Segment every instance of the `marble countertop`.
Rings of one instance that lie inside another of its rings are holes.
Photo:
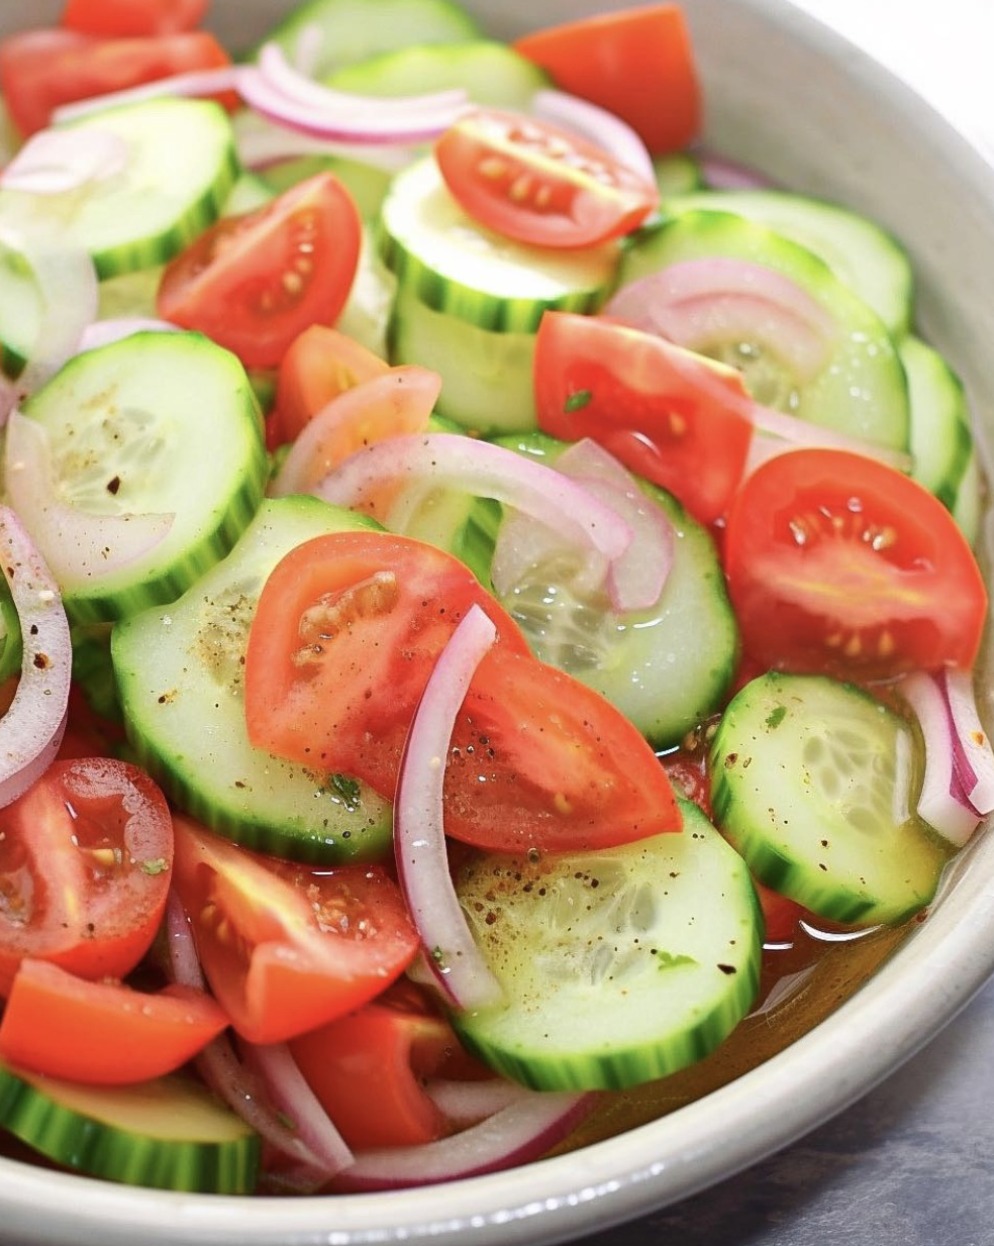
[[[581,1239],[588,1246],[994,1246],[994,980],[935,1040],[863,1099],[793,1145],[707,1191],[637,1221]],[[994,159],[994,76],[990,71],[990,50],[994,42],[993,0],[945,0],[939,12],[914,0],[793,0],[799,6],[845,34],[910,83]]]

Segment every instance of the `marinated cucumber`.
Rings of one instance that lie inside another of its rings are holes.
[[[620,251],[616,244],[560,252],[532,247],[501,238],[470,220],[449,193],[434,158],[424,157],[396,174],[383,205],[379,225],[378,243],[384,263],[397,277],[400,289],[431,308],[484,329],[521,333],[533,333],[547,308],[580,312],[599,310],[615,279]]]
[[[320,534],[368,526],[369,521],[308,496],[266,500],[235,549],[167,609],[151,609],[115,625],[111,640],[111,653],[131,744],[138,758],[178,806],[219,833],[254,849],[295,860],[331,863],[382,858],[391,849],[391,806],[369,789],[345,776],[315,773],[251,747],[245,726],[242,681],[248,632],[261,588],[273,567],[293,547]]]
[[[362,95],[385,97],[414,95],[452,88],[463,88],[475,103],[528,112],[534,93],[550,84],[547,74],[534,63],[517,53],[506,44],[489,40],[468,40],[453,44],[419,44],[392,51],[345,67],[328,76],[328,84],[337,89]]]
[[[714,821],[763,883],[829,920],[852,924],[900,923],[930,903],[950,851],[913,810],[921,777],[912,730],[902,718],[856,687],[821,676],[797,676],[773,672],[748,683],[730,702],[713,737],[710,759]]]
[[[456,874],[457,893],[477,943],[504,991],[504,1003],[484,1010],[454,1014],[453,1021],[465,1045],[498,1072],[541,1090],[621,1088],[668,1075],[704,1057],[723,1041],[749,1009],[757,992],[763,922],[747,867],[694,805],[683,802],[683,830],[583,855],[552,854],[538,858],[491,855],[467,862]]]
[[[138,1186],[214,1194],[245,1194],[254,1191],[259,1166],[260,1142],[256,1134],[200,1084],[178,1076],[122,1087],[88,1087],[0,1067],[0,1125],[57,1164],[91,1176]]]
[[[701,189],[703,182],[703,173],[700,163],[688,153],[678,152],[654,157],[653,162],[655,177],[661,200],[666,201],[674,196],[688,194]]]
[[[22,372],[33,350],[43,323],[42,297],[30,262],[24,254],[0,235],[0,372],[15,380]]]
[[[0,645],[0,684],[12,677],[20,674],[23,649],[22,637],[19,618],[6,577],[0,577]]]
[[[0,190],[0,221],[36,232],[42,231],[90,252],[100,278],[164,264],[218,217],[239,173],[231,126],[225,111],[213,101],[164,98],[111,108],[65,124],[84,139],[88,130],[108,131],[123,140],[127,150],[127,164],[121,172],[62,194],[41,196],[8,189]]]
[[[967,469],[973,455],[973,440],[965,392],[961,382],[941,354],[916,336],[908,336],[900,343],[899,351],[908,378],[911,420],[912,475],[939,498],[948,509],[954,512]]]
[[[618,707],[658,750],[676,745],[721,705],[733,677],[738,659],[738,631],[713,539],[666,491],[639,481],[648,499],[661,508],[675,531],[674,561],[660,600],[654,608],[619,615],[612,612],[607,602],[580,595],[555,575],[555,569],[539,567],[500,600],[521,627],[535,655],[589,685]],[[537,433],[522,437],[501,439],[501,444],[553,465],[566,444]]]
[[[458,5],[447,0],[305,0],[271,31],[268,38],[280,45],[291,61],[296,61],[299,49],[315,47],[317,54],[313,74],[320,77],[340,66],[363,60],[373,55],[414,44],[447,43],[479,38],[481,31],[473,18]]]
[[[74,622],[99,622],[121,617],[154,604],[173,600],[231,548],[255,512],[263,493],[268,470],[259,411],[243,368],[237,358],[197,333],[144,332],[76,356],[24,404],[25,430],[47,448],[53,491],[58,499],[85,512],[105,515],[158,514],[175,516],[164,538],[133,560],[106,570],[95,564],[63,580],[63,550],[51,547],[52,538],[40,533],[38,539],[63,590],[66,607]],[[6,488],[30,527],[31,483],[17,480],[18,463],[8,444],[5,465]]]
[[[416,361],[438,373],[444,379],[435,410],[468,431],[489,435],[534,429],[536,422],[533,375],[536,336],[531,332],[503,332],[487,329],[429,306],[413,293],[401,288],[394,299],[388,323],[386,345],[388,357],[395,363]]]
[[[645,229],[624,253],[619,286],[682,262],[712,258],[730,258],[764,266],[794,282],[822,308],[836,328],[825,358],[808,377],[799,377],[779,352],[779,334],[767,332],[759,314],[746,334],[738,323],[730,330],[723,325],[702,332],[698,341],[681,343],[741,369],[752,395],[761,403],[882,446],[902,450],[908,448],[909,426],[907,382],[891,335],[877,314],[814,253],[759,223],[725,212],[694,210]]]
[[[815,253],[876,312],[890,332],[898,338],[908,332],[912,320],[913,274],[909,257],[896,239],[874,221],[838,204],[783,191],[738,189],[725,191],[704,191],[694,194],[671,193],[664,205],[664,211],[673,215],[703,209],[727,211],[761,223]]]

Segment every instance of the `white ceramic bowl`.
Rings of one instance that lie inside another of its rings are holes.
[[[118,1245],[208,1242],[215,1246],[350,1246],[425,1238],[471,1246],[559,1241],[592,1232],[693,1193],[796,1138],[862,1094],[924,1043],[966,1003],[994,969],[994,835],[986,834],[961,856],[934,911],[869,983],[815,1030],[754,1071],[665,1118],[578,1152],[500,1174],[418,1191],[343,1197],[269,1200],[180,1195],[124,1188],[0,1159],[0,1233],[5,1241]],[[994,174],[974,151],[913,94],[847,43],[781,0],[685,0],[704,74],[709,142],[800,190],[838,198],[882,221],[909,247],[917,266],[920,328],[954,362],[965,381],[982,436],[994,431],[994,372],[989,363],[994,335]],[[541,5],[510,0],[468,0],[497,35],[613,6],[610,0],[544,0]],[[214,0],[214,23],[233,43],[246,47],[288,3],[277,0]],[[57,0],[2,6],[0,28],[40,23],[62,8]]]

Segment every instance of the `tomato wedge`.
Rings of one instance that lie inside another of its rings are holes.
[[[646,332],[603,318],[547,311],[539,325],[535,356],[535,395],[539,428],[565,440],[595,439],[634,472],[672,492],[700,522],[711,523],[722,516],[743,475],[754,428],[747,412],[751,403],[740,373]]]
[[[287,555],[270,575],[260,598],[246,654],[245,704],[249,737],[256,746],[322,771],[340,771],[362,779],[387,798],[394,795],[408,729],[433,666],[457,624],[472,604],[479,604],[497,625],[499,640],[478,668],[457,725],[446,774],[446,830],[454,839],[496,850],[589,848],[625,842],[681,825],[670,783],[645,739],[613,706],[570,677],[533,659],[518,628],[463,564],[445,552],[411,539],[374,531],[337,533],[306,542]]]
[[[797,672],[830,672],[854,678],[885,679],[913,669],[936,669],[946,665],[973,667],[987,617],[987,588],[968,543],[945,507],[916,481],[874,460],[844,450],[804,449],[782,454],[765,462],[747,479],[729,511],[723,548],[730,590],[748,654],[761,663]]]
[[[362,382],[374,379],[389,370],[389,364],[356,340],[326,325],[316,324],[304,330],[290,345],[280,362],[273,413],[267,421],[267,439],[270,449],[294,440],[310,420],[333,399]]]
[[[594,102],[627,121],[640,135],[651,152],[660,154],[683,149],[697,136],[701,125],[702,99],[688,26],[680,6],[671,2],[617,10],[542,29],[517,38],[514,49],[547,70],[559,88]]]
[[[30,790],[0,813],[0,996],[8,994],[18,966],[25,957],[42,958],[84,978],[123,977],[136,966],[152,943],[165,908],[173,857],[172,825],[166,800],[152,780],[134,765],[106,758],[86,758],[54,762]]]
[[[217,1002],[203,992],[172,985],[157,993],[146,993],[118,983],[85,981],[48,962],[25,959],[18,969],[0,1023],[0,1057],[3,1061],[48,1076],[94,1085],[123,1085],[145,1081],[175,1071],[229,1025],[227,1016]]]
[[[209,0],[66,0],[60,19],[60,26],[89,34],[116,37],[164,35],[193,30],[200,24],[207,11]]]
[[[236,1030],[249,1041],[263,1044],[283,1041],[352,1011],[379,994],[404,971],[417,952],[418,940],[397,885],[380,867],[346,866],[328,871],[255,855],[207,832],[185,816],[175,816],[175,886],[191,921],[205,976]]]
[[[219,68],[230,64],[230,58],[212,34],[205,31],[193,31],[148,38],[104,38],[64,28],[36,29],[12,34],[0,41],[0,89],[17,130],[24,138],[47,126],[59,106],[182,73]]]
[[[218,221],[167,265],[157,294],[158,315],[182,327],[203,332],[238,355],[247,368],[275,368],[294,339],[313,323],[332,324],[347,301],[357,268],[363,229],[357,208],[346,188],[332,173],[322,173],[301,182],[258,210]]]
[[[629,233],[654,210],[658,202],[658,188],[595,146],[562,129],[526,116],[494,109],[477,109],[456,121],[435,143],[435,156],[447,187],[465,211],[476,221],[499,234],[523,243],[552,248],[575,248],[592,246]]]

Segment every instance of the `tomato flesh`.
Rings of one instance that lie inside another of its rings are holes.
[[[18,969],[0,1023],[0,1057],[3,1061],[44,1075],[93,1085],[127,1085],[161,1076],[180,1068],[228,1025],[228,1018],[219,1005],[205,993],[174,985],[152,995],[118,983],[85,981],[47,962],[25,959]]]
[[[539,325],[535,357],[535,395],[539,428],[566,441],[592,437],[622,461],[629,469],[673,493],[699,521],[710,524],[722,516],[743,475],[754,426],[745,414],[748,398],[740,374],[650,334],[606,319],[548,311]]]
[[[258,747],[321,771],[336,770],[364,780],[388,799],[393,799],[408,730],[434,664],[461,618],[475,602],[497,625],[498,642],[479,665],[456,728],[446,773],[446,833],[482,848],[584,848],[624,842],[681,825],[669,781],[645,740],[613,706],[569,676],[532,658],[522,633],[464,565],[447,553],[409,538],[373,531],[338,533],[306,542],[284,558],[265,583],[249,638],[245,674],[245,708],[250,740]]]
[[[315,869],[253,854],[210,834],[189,819],[175,817],[176,856],[175,886],[191,921],[202,966],[212,990],[239,1033],[253,1043],[278,1043],[352,1011],[380,993],[408,967],[419,945],[398,886],[380,867],[348,866],[333,870]]]
[[[192,30],[199,25],[207,11],[209,0],[67,0],[59,20],[61,26],[84,33],[109,37],[152,36],[177,33]]]
[[[473,219],[496,232],[523,243],[553,248],[579,248],[602,243],[629,233],[654,210],[658,202],[657,188],[598,148],[558,128],[524,116],[493,109],[479,109],[458,120],[437,140],[434,153],[443,177],[452,195]]]
[[[104,38],[67,29],[54,28],[30,30],[12,34],[0,41],[0,88],[14,124],[24,138],[48,126],[55,110],[62,105],[133,87],[180,73],[220,68],[230,64],[230,58],[212,34],[203,30],[148,38]]]
[[[276,368],[291,343],[312,324],[333,324],[344,307],[356,273],[362,237],[361,219],[350,193],[331,173],[321,173],[295,186],[270,203],[250,213],[218,221],[167,265],[156,297],[159,316],[182,327],[203,332],[239,356],[247,368]]]
[[[0,995],[8,994],[18,966],[25,957],[42,958],[84,978],[122,978],[138,964],[150,946],[164,913],[173,858],[172,824],[164,795],[144,772],[127,763],[105,758],[87,758],[54,762],[29,791],[0,812]]]
[[[946,508],[917,482],[874,460],[842,450],[797,450],[769,459],[746,480],[729,511],[723,549],[731,597],[741,624],[745,648],[755,662],[797,672],[828,672],[851,678],[884,679],[915,669],[933,670],[948,665],[972,668],[977,656],[987,614],[987,589],[970,547]]]

